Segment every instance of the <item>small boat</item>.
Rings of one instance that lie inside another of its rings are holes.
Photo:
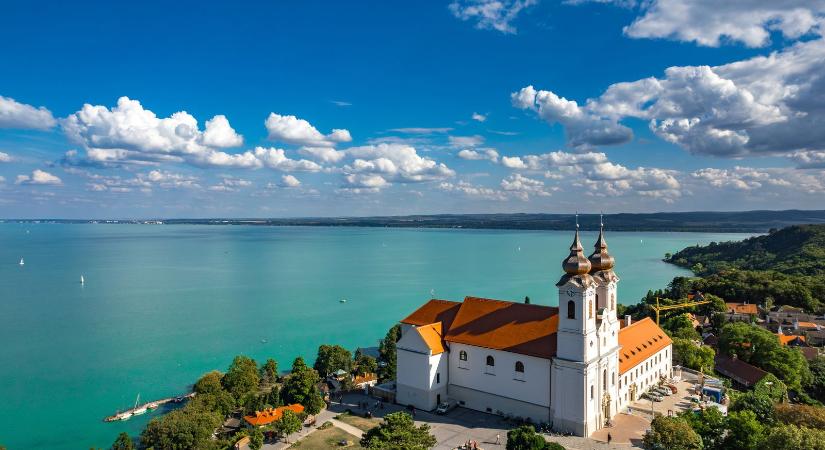
[[[114,420],[124,421],[127,420],[132,417],[133,413],[129,412],[118,413],[114,418]]]
[[[158,408],[159,404],[157,402],[154,402],[147,404],[146,407],[148,410],[153,410]]]
[[[147,407],[144,405],[138,408],[139,398],[140,398],[140,394],[138,394],[136,399],[135,406],[132,411],[132,415],[141,415],[147,412]]]
[[[85,279],[83,275],[81,275],[80,278],[80,283],[81,285],[85,285]]]
[[[268,342],[267,339],[261,339],[261,343],[264,344]]]
[[[341,303],[346,303],[347,301],[346,299],[342,299],[338,301]]]
[[[24,258],[23,260],[22,256],[19,262],[20,267],[21,266],[25,265]]]

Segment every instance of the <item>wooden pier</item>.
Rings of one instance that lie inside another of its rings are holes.
[[[187,394],[175,397],[170,397],[145,403],[123,411],[118,411],[113,415],[103,418],[104,422],[111,422],[127,420],[134,416],[136,411],[141,411],[138,415],[142,414],[147,411],[156,409],[161,405],[169,403],[181,403],[192,398],[197,394],[194,391]]]

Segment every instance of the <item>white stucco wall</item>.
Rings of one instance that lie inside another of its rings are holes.
[[[463,406],[481,411],[496,412],[522,417],[528,417],[537,422],[547,422],[549,418],[550,394],[550,372],[551,360],[457,343],[451,343],[449,361],[450,387],[449,396],[460,402],[464,401]],[[495,363],[492,373],[487,373],[486,360],[488,356],[493,356]],[[516,374],[515,366],[518,360],[524,365],[523,377]],[[467,352],[466,364],[460,361],[461,350]]]
[[[396,402],[405,405],[412,405],[419,409],[432,410],[436,408],[439,397],[445,401],[447,397],[447,388],[449,376],[449,360],[448,353],[433,354],[417,333],[409,332],[404,334],[397,344],[397,383]]]
[[[660,375],[669,378],[672,376],[672,344],[664,348],[639,364],[629,369],[620,376],[620,387],[618,391],[620,409],[626,408],[632,401],[630,397],[630,386],[636,384],[636,400],[640,400],[641,394],[648,390],[651,386],[656,385],[659,381]]]

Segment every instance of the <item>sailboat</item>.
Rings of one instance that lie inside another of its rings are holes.
[[[141,415],[147,412],[147,407],[144,405],[138,408],[139,398],[140,394],[138,394],[135,404],[135,407],[132,412],[133,415]]]
[[[81,285],[85,285],[85,280],[83,275],[81,275],[80,278],[80,283]]]
[[[19,262],[20,267],[21,266],[25,265],[24,258],[23,260],[22,256]]]

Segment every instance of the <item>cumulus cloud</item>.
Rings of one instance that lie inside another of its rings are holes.
[[[517,197],[524,201],[528,200],[530,195],[547,196],[552,195],[546,189],[543,181],[526,177],[520,174],[515,173],[502,180],[500,184],[503,190],[512,193]]]
[[[344,151],[346,156],[352,160],[342,168],[348,184],[364,187],[379,188],[387,185],[391,182],[410,183],[441,180],[454,176],[455,172],[444,164],[419,155],[414,147],[406,145],[392,144],[379,144],[349,148]],[[369,181],[370,186],[365,186],[365,180]],[[377,178],[383,179],[381,183]]]
[[[576,101],[565,99],[550,91],[542,90],[537,91],[533,86],[528,86],[511,95],[513,105],[518,108],[535,111],[541,118],[551,124],[558,123],[563,125],[566,131],[568,144],[573,147],[584,147],[621,144],[630,141],[634,135],[630,129],[618,123],[616,119],[602,116],[590,108],[578,105]]]
[[[483,122],[486,121],[487,117],[488,116],[478,113],[474,112],[472,115],[472,119],[479,122]]]
[[[353,139],[347,129],[333,129],[330,134],[325,135],[320,132],[306,120],[300,119],[293,115],[280,115],[272,112],[266,120],[265,125],[268,131],[270,140],[279,141],[297,145],[312,146],[333,146],[338,143],[349,142]]]
[[[0,163],[9,162],[13,161],[12,160],[12,158],[9,154],[2,152],[0,152]]]
[[[536,4],[538,0],[456,0],[448,6],[451,13],[457,18],[464,21],[474,21],[476,28],[483,29],[490,29],[508,34],[512,34],[516,33],[516,28],[511,24],[522,10]]]
[[[217,115],[205,123],[205,130],[203,134],[203,143],[208,146],[223,148],[236,147],[243,144],[243,137],[235,132],[235,130],[231,127],[227,118],[223,115]]]
[[[345,153],[330,147],[302,147],[298,152],[313,159],[325,163],[334,164],[339,162],[345,157]]]
[[[422,134],[426,135],[430,134],[445,133],[449,132],[453,130],[453,128],[445,127],[436,127],[432,128],[424,127],[408,127],[404,128],[394,128],[389,130],[389,131],[408,134]]]
[[[300,186],[301,182],[295,177],[288,174],[286,174],[281,177],[281,181],[280,186],[288,188],[295,188]]]
[[[654,0],[650,2],[641,2],[644,14],[624,29],[626,35],[636,38],[665,38],[696,43],[703,46],[717,47],[725,42],[738,42],[750,47],[760,47],[770,44],[770,32],[779,32],[787,39],[796,39],[813,31],[820,31],[822,14],[825,13],[825,0],[758,0],[736,1],[692,0]]]
[[[33,129],[46,130],[55,126],[57,122],[50,111],[44,107],[37,108],[27,104],[20,103],[11,98],[0,96],[0,128]]]
[[[514,104],[519,107],[532,109],[548,121],[562,123],[566,129],[570,145],[618,143],[621,139],[592,139],[597,137],[622,136],[620,120],[630,118],[646,120],[651,130],[662,139],[680,146],[693,153],[723,157],[738,157],[752,155],[787,155],[804,164],[818,158],[815,152],[825,150],[825,110],[821,106],[825,100],[825,40],[819,39],[798,43],[770,54],[719,66],[669,67],[662,78],[649,78],[612,85],[599,97],[588,100],[583,107],[547,91],[536,91],[531,85],[513,94]]]
[[[239,178],[225,177],[219,183],[208,187],[208,190],[212,191],[225,192],[237,192],[240,188],[247,187],[253,185],[251,181]]]
[[[504,201],[508,199],[508,196],[500,190],[478,185],[475,185],[466,181],[460,181],[456,183],[446,182],[441,182],[438,187],[442,191],[459,193],[468,196],[491,200]]]
[[[488,160],[495,163],[498,162],[499,154],[495,149],[489,148],[487,149],[481,149],[477,150],[465,149],[458,152],[457,156],[462,159],[469,160]]]
[[[61,185],[62,181],[60,178],[52,174],[36,168],[31,175],[19,175],[16,177],[15,184],[44,185]]]

